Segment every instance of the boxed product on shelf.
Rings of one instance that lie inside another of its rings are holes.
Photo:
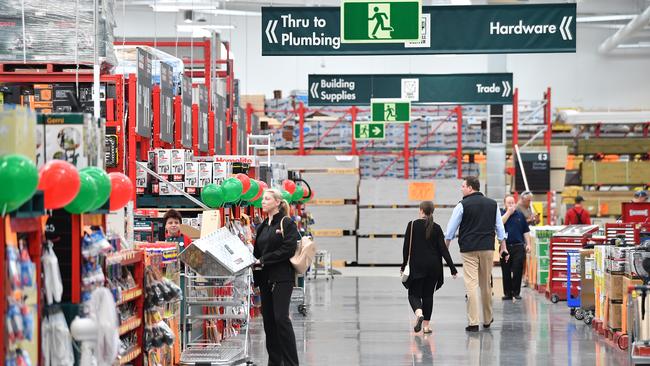
[[[184,186],[184,182],[169,182],[171,183],[160,182],[159,185],[159,195],[182,195],[182,190],[183,192],[185,188]],[[174,185],[178,190],[176,190],[170,187],[170,185]]]
[[[209,162],[198,162],[198,186],[203,187],[213,182],[213,163]]]
[[[95,38],[95,23],[94,4],[91,0],[47,2],[40,0],[8,0],[0,2],[0,12],[3,18],[3,30],[0,34],[0,60],[21,62],[25,61],[38,62],[79,63],[92,64],[94,60]],[[99,36],[97,47],[101,59],[112,65],[117,65],[113,44],[115,23],[114,14],[115,0],[104,0],[99,2],[99,17],[96,22]]]
[[[185,162],[185,174],[184,179],[185,187],[188,193],[194,194],[197,190],[195,189],[199,187],[199,164],[201,163],[195,162]]]
[[[606,273],[605,278],[605,284],[607,292],[607,296],[609,300],[616,300],[614,301],[622,300],[623,296],[623,280],[624,276],[620,274],[616,274]]]
[[[41,144],[44,158],[39,164],[55,159],[67,161],[80,169],[89,166],[104,166],[104,144],[98,141],[104,141],[104,128],[93,123],[91,114],[71,113],[63,113],[61,114],[42,114],[37,116],[38,129],[42,138]]]
[[[591,309],[595,307],[594,269],[594,249],[581,249],[580,252],[580,282],[581,286],[580,297],[581,302],[579,306],[583,309]]]
[[[136,164],[136,188],[140,188],[144,189],[147,188],[148,177],[148,173],[138,164]]]
[[[622,321],[622,312],[623,308],[622,304],[610,303],[609,305],[608,324],[609,328],[614,329],[621,329],[622,324],[621,319]]]
[[[166,175],[171,174],[171,150],[167,149],[158,149],[156,155],[156,172],[161,175]]]
[[[229,175],[231,171],[231,164],[226,162],[213,162],[213,178],[212,182],[215,184],[221,184]]]
[[[170,152],[171,160],[170,158],[171,164],[171,174],[176,175],[180,175],[185,174],[185,165],[187,154],[187,150],[183,149],[172,149]]]

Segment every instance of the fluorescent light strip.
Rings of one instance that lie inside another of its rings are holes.
[[[637,15],[608,15],[604,16],[591,16],[577,17],[576,22],[579,23],[603,22],[618,21],[629,20],[633,19]]]
[[[187,5],[150,5],[154,12],[178,12],[182,10],[192,10],[197,12],[218,15],[241,16],[261,16],[260,12],[247,11],[226,9],[218,9],[214,6],[206,5],[193,5],[189,4]]]
[[[191,32],[197,30],[218,30],[231,29],[235,29],[235,25],[190,25],[178,24],[177,27],[177,31],[182,32]]]

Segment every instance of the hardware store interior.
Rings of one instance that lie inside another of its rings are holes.
[[[0,0],[0,260],[4,280],[0,281],[0,358],[6,366],[392,365],[637,365],[650,363],[650,0]]]

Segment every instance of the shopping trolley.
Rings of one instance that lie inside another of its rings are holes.
[[[306,275],[298,274],[295,279],[294,286],[291,297],[291,303],[297,306],[298,312],[304,316],[307,316],[308,311],[307,302],[307,292],[306,285],[307,287]]]
[[[567,255],[567,305],[570,309],[570,314],[580,320],[584,319],[584,314],[577,311],[580,309],[581,301],[580,293],[581,289],[580,284],[580,252],[575,250],[568,250]]]
[[[631,287],[627,289],[628,303],[627,309],[628,314],[627,318],[629,343],[630,344],[629,351],[630,361],[633,365],[650,363],[650,257],[650,243],[639,246],[632,254],[635,273],[643,280],[644,285]]]
[[[308,272],[309,276],[307,277],[310,279],[316,279],[320,275],[325,276],[326,280],[333,279],[334,277],[334,273],[331,254],[325,250],[318,250],[315,255],[313,264],[310,268]]]
[[[250,269],[239,275],[227,276],[211,276],[199,275],[186,268],[183,295],[185,300],[183,310],[186,319],[183,323],[183,348],[179,365],[188,366],[204,366],[252,364],[249,360],[249,337],[250,303],[252,273]]]

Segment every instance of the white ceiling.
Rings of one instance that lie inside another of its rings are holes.
[[[578,27],[593,27],[611,30],[611,36],[600,45],[599,50],[604,55],[627,55],[650,54],[650,0],[578,0]],[[239,16],[234,11],[242,11],[241,16],[259,16],[261,6],[339,6],[341,0],[173,0],[123,0],[126,4],[126,8],[149,9],[153,12],[153,6],[166,7],[177,7],[181,9],[195,9],[195,14],[203,12],[213,14],[225,9],[232,16]],[[559,2],[564,3],[568,1],[548,0],[422,0],[423,5],[448,5],[452,4],[467,5],[490,4],[517,4]],[[117,3],[120,8],[124,5],[121,1]]]

